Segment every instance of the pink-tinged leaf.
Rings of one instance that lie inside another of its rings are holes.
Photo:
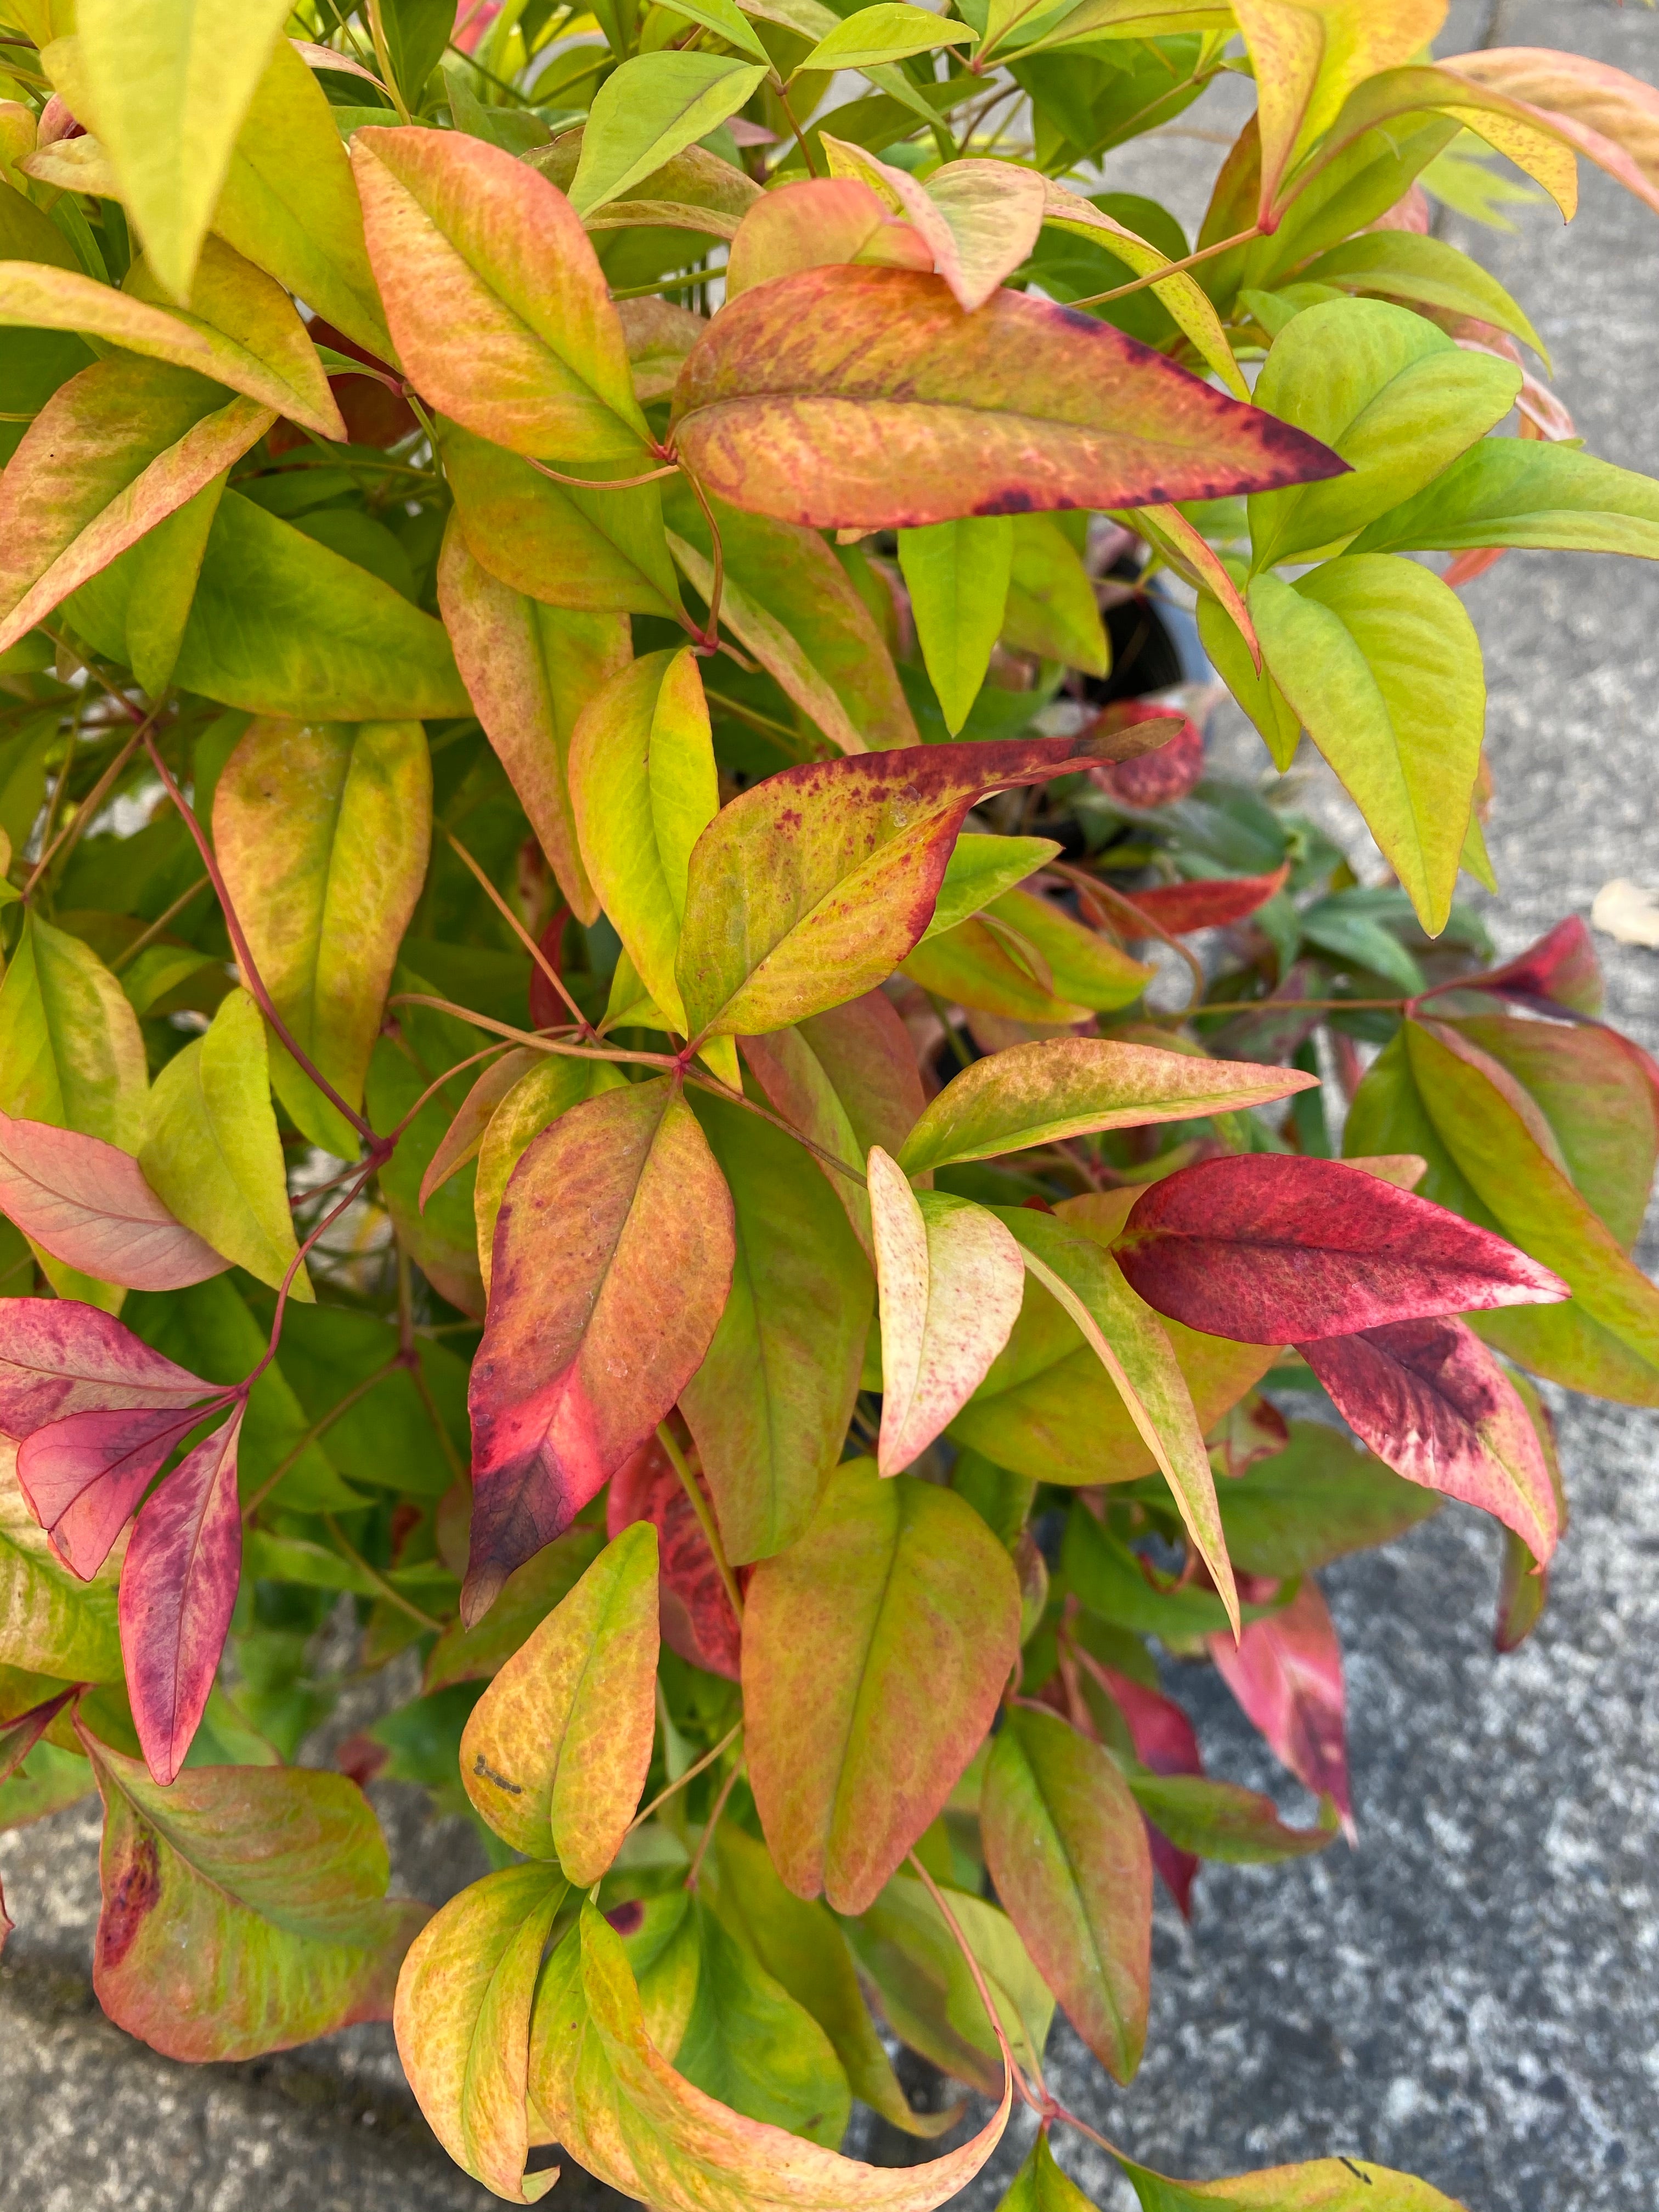
[[[865,181],[845,176],[784,185],[766,192],[743,217],[732,240],[726,270],[726,297],[729,301],[757,286],[809,268],[837,262],[884,264],[932,271],[933,252],[910,222],[894,218]]]
[[[1126,895],[1127,901],[1158,927],[1176,937],[1208,927],[1231,926],[1244,920],[1282,890],[1289,875],[1289,863],[1268,874],[1156,886]]]
[[[1204,769],[1204,742],[1201,731],[1189,720],[1182,720],[1174,737],[1136,758],[1092,770],[1091,780],[1105,794],[1123,805],[1140,811],[1170,805],[1185,797],[1201,778]],[[1119,727],[1152,716],[1160,711],[1136,701],[1127,709],[1117,710],[1114,718]]]
[[[143,1765],[81,1731],[81,1736],[104,1801],[106,1817],[100,1865],[101,1906],[94,1952],[94,1989],[110,2019],[166,2056],[189,2061],[252,2058],[363,2021],[389,2017],[400,1960],[430,1909],[413,1900],[388,1899],[389,1857],[374,1815],[359,1788],[343,1776],[288,1765],[188,1767],[163,1791]]]
[[[935,170],[924,185],[902,169],[881,162],[864,149],[823,133],[821,138],[834,175],[865,177],[906,215],[931,253],[931,266],[945,279],[961,307],[970,313],[982,306],[1033,251],[1042,228],[1049,194],[1043,177],[1022,165],[987,159],[955,160]]]
[[[92,1579],[170,1453],[200,1419],[200,1408],[187,1412],[129,1407],[79,1412],[33,1431],[19,1446],[16,1475],[26,1498],[59,1557],[83,1580]]]
[[[1168,505],[1143,509],[1136,519],[1150,543],[1180,566],[1193,572],[1193,580],[1208,590],[1221,603],[1243,639],[1258,677],[1262,672],[1261,649],[1246,599],[1221,559],[1198,529],[1176,506]]]
[[[1542,1447],[1520,1395],[1493,1354],[1460,1319],[1443,1317],[1406,1322],[1297,1345],[1345,1419],[1376,1455],[1401,1476],[1487,1511],[1525,1540],[1539,1561],[1548,1561],[1559,1535],[1557,1504]]]
[[[742,1054],[761,1091],[775,1111],[815,1145],[858,1171],[873,1144],[896,1155],[924,1108],[925,1097],[909,1033],[890,999],[879,989],[763,1038],[744,1038]],[[872,1249],[869,1201],[865,1187],[820,1160],[817,1164],[841,1202],[866,1254]]]
[[[1406,1191],[1337,1162],[1257,1154],[1200,1163],[1154,1183],[1137,1200],[1115,1249],[1123,1272],[1146,1302],[1194,1329],[1237,1340],[1266,1344],[1335,1336],[1449,1312],[1559,1302],[1571,1294],[1560,1279],[1503,1239]]]
[[[673,403],[677,447],[704,487],[736,506],[813,527],[909,527],[969,515],[1068,508],[1141,507],[1283,486],[1341,474],[1345,465],[1328,449],[1273,417],[1230,398],[1095,318],[1005,289],[969,315],[941,276],[836,264],[804,271],[750,291],[716,317],[681,371]]]
[[[868,1181],[879,1304],[884,1382],[878,1462],[882,1475],[896,1474],[918,1457],[976,1389],[1012,1332],[1024,1295],[1024,1267],[1018,1244],[996,1217],[966,1200],[940,1193],[914,1194],[903,1170],[878,1146],[868,1155]]]
[[[741,1629],[700,1520],[660,1443],[653,1437],[613,1476],[606,1502],[606,1533],[613,1540],[635,1522],[648,1519],[658,1528],[660,1630],[663,1641],[690,1664],[736,1682],[741,1674]],[[707,1498],[707,1485],[699,1472],[694,1475]]]
[[[528,1047],[513,1049],[486,1066],[477,1077],[428,1164],[419,1188],[419,1205],[422,1212],[433,1194],[477,1155],[495,1109],[517,1082],[532,1068],[541,1064],[546,1056]]]
[[[1344,1684],[1340,1646],[1325,1600],[1316,1582],[1309,1576],[1287,1607],[1246,1625],[1237,1647],[1226,1636],[1208,1638],[1211,1657],[1240,1705],[1282,1763],[1316,1796],[1329,1796],[1336,1805],[1351,1842],[1354,1837],[1346,1753]]]
[[[1202,1775],[1204,1769],[1195,1733],[1183,1709],[1160,1692],[1079,1655],[1116,1704],[1131,1735],[1136,1756],[1154,1775]],[[1153,1864],[1184,1918],[1191,1918],[1192,1888],[1200,1862],[1195,1854],[1176,1846],[1143,1811]],[[1216,1642],[1231,1647],[1231,1638],[1217,1637]]]
[[[27,1236],[63,1262],[94,1278],[131,1289],[163,1291],[184,1288],[223,1272],[230,1264],[200,1237],[179,1223],[155,1195],[132,1156],[100,1139],[43,1123],[0,1115],[0,1207]]]
[[[1563,1006],[1586,1016],[1598,1016],[1604,1002],[1605,987],[1589,929],[1581,917],[1572,915],[1561,921],[1517,958],[1498,968],[1431,987],[1423,996],[1426,1000],[1445,992],[1477,990],[1529,1002]]]
[[[1650,207],[1659,212],[1659,89],[1613,67],[1571,52],[1539,47],[1500,47],[1449,58],[1445,68],[1533,106],[1582,152]]]
[[[1548,1570],[1539,1563],[1525,1540],[1510,1529],[1505,1531],[1493,1648],[1501,1654],[1516,1649],[1530,1634],[1545,1611],[1548,1591]],[[1553,1419],[1529,1378],[1516,1372],[1510,1376],[1537,1433],[1555,1500],[1559,1537],[1567,1531],[1570,1513],[1559,1462]]]
[[[646,465],[650,437],[634,392],[623,331],[592,246],[568,199],[540,172],[482,139],[459,131],[371,128],[357,131],[351,145],[368,251],[397,349],[414,385],[436,409],[482,437],[520,453],[573,461]]]
[[[180,1408],[210,1395],[214,1387],[155,1351],[112,1316],[96,1308],[67,1299],[0,1299],[0,1433],[19,1438],[73,1413],[100,1408]]]
[[[692,851],[676,973],[694,1034],[763,1035],[846,1002],[885,982],[927,930],[968,809],[993,791],[1036,783],[1145,750],[1164,730],[1158,723],[1108,734],[909,747],[803,764],[762,781],[723,807],[702,832]]]
[[[171,1784],[183,1763],[212,1688],[241,1576],[241,1528],[237,1486],[237,1443],[242,1419],[240,1407],[223,1425],[194,1448],[140,1511],[121,1572],[119,1622],[125,1675],[140,1743],[151,1775],[159,1784]]]
[[[694,1114],[665,1079],[610,1091],[574,1106],[532,1141],[513,1171],[495,1225],[487,1326],[471,1376],[474,1495],[463,1613],[470,1626],[487,1610],[508,1573],[562,1530],[665,1417],[707,1352],[728,1294],[734,1258],[732,1201]]]

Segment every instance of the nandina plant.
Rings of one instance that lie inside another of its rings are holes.
[[[369,1],[362,7],[9,0],[0,117],[0,788],[5,970],[0,994],[0,1820],[101,1794],[106,1816],[95,1987],[112,2019],[176,2057],[246,2057],[390,2012],[410,2083],[453,2157],[509,2202],[550,2186],[545,2143],[653,2206],[923,2211],[972,2179],[1021,2100],[1041,2123],[1008,2206],[1074,2212],[1041,2057],[1055,2005],[1120,2082],[1145,2039],[1154,1871],[1185,1911],[1201,1861],[1283,1859],[1352,1831],[1340,1650],[1314,1571],[1459,1498],[1503,1529],[1500,1649],[1537,1620],[1566,1506],[1534,1381],[1659,1405],[1659,1297],[1630,1259],[1659,1149],[1655,1068],[1609,1026],[1582,923],[1495,967],[1459,871],[1485,884],[1482,653],[1456,586],[1513,547],[1659,552],[1659,488],[1581,451],[1524,308],[1428,222],[1542,192],[1571,216],[1580,152],[1659,207],[1659,94],[1568,53],[1500,49],[1433,61],[1443,0],[959,0],[958,13],[812,0]],[[1285,771],[1306,736],[1358,802],[1391,874],[1365,884],[1279,781],[1205,778],[1197,665],[1170,642],[1194,608],[1205,653]],[[1176,117],[1224,72],[1254,76],[1259,109],[1224,160],[1196,240],[1152,200],[1092,189],[1100,155]],[[363,1782],[380,1773],[472,1819],[494,1869],[440,1911],[396,1900]],[[1319,1810],[1304,1826],[1203,1765],[1150,1647],[1213,1664]],[[1213,2183],[1169,2181],[1115,2151],[1145,2207],[1430,2209],[1433,2188],[1348,2157]],[[840,2154],[853,2098],[919,2136],[960,2117],[911,2110],[876,2023],[991,2102],[981,2132],[927,2164],[878,2171]],[[342,1686],[319,1654],[347,1607],[357,1658],[404,1689],[331,1774],[291,1762]]]

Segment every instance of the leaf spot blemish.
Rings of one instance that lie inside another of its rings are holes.
[[[161,1893],[157,1842],[153,1834],[140,1834],[131,1856],[121,1870],[104,1904],[98,1927],[97,1943],[99,1965],[112,1971],[119,1966],[137,1936],[146,1918],[159,1903]]]
[[[475,1774],[514,1796],[524,1795],[523,1785],[517,1784],[495,1772],[489,1765],[483,1754],[479,1753],[476,1756],[474,1770]]]

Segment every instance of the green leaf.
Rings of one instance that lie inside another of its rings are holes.
[[[671,13],[714,31],[721,38],[757,62],[770,65],[765,49],[733,0],[672,0]]]
[[[441,60],[454,28],[455,18],[448,12],[447,0],[382,0],[382,19],[392,75],[410,108],[417,109],[428,79]]]
[[[1105,1129],[1188,1121],[1261,1104],[1310,1086],[1310,1079],[1297,1071],[1265,1068],[1249,1062],[1219,1061],[1114,1040],[1067,1037],[1024,1043],[976,1061],[952,1079],[924,1110],[900,1148],[899,1164],[913,1176],[942,1166],[1002,1155]]]
[[[1431,937],[1444,929],[1449,913],[1470,814],[1484,729],[1486,691],[1479,640],[1456,596],[1425,567],[1388,556],[1360,554],[1327,562],[1291,586],[1272,575],[1258,575],[1249,586],[1249,605],[1270,673],[1354,799]]]
[[[1300,741],[1301,722],[1268,670],[1256,668],[1244,637],[1230,613],[1215,598],[1205,592],[1199,596],[1197,616],[1200,643],[1236,701],[1265,740],[1275,766],[1282,775],[1290,768]]]
[[[521,453],[614,466],[646,465],[648,435],[634,391],[621,325],[592,247],[568,201],[535,168],[463,131],[368,128],[356,132],[351,150],[374,270],[404,366],[431,405],[479,435]],[[584,161],[595,133],[591,119],[584,139]]]
[[[1322,1802],[1320,1824],[1311,1830],[1291,1829],[1281,1821],[1271,1798],[1238,1785],[1193,1775],[1161,1775],[1137,1767],[1128,1775],[1128,1785],[1140,1810],[1176,1848],[1200,1857],[1235,1864],[1273,1863],[1322,1850],[1339,1831],[1335,1808],[1328,1798]]]
[[[1144,2212],[1205,2212],[1212,2206],[1233,2206],[1242,2212],[1462,2212],[1459,2204],[1416,2178],[1346,2157],[1270,2169],[1209,2183],[1176,2182],[1120,2157],[1119,2164],[1135,2190]]]
[[[1049,2144],[1048,2130],[1040,2130],[1026,2159],[998,2209],[998,2212],[1095,2212],[1091,2203],[1056,2164]]]
[[[708,1355],[680,1398],[710,1490],[728,1559],[740,1565],[783,1551],[805,1530],[840,1455],[856,1396],[872,1303],[872,1273],[842,1210],[809,1154],[785,1134],[733,1105],[699,1095],[693,1105],[732,1196],[737,1250],[732,1290]]]
[[[1309,1571],[1348,1553],[1386,1543],[1440,1509],[1437,1494],[1395,1474],[1380,1461],[1322,1422],[1291,1422],[1289,1447],[1250,1466],[1243,1475],[1217,1486],[1227,1548],[1237,1569],[1251,1575],[1282,1579]]]
[[[1067,1516],[1059,1580],[1061,1589],[1075,1594],[1088,1612],[1103,1621],[1169,1640],[1212,1634],[1228,1628],[1225,1609],[1215,1594],[1194,1587],[1156,1588],[1143,1573],[1139,1557],[1105,1529],[1084,1504],[1074,1505]]]
[[[452,2159],[497,2194],[514,2203],[536,2202],[558,2178],[557,2171],[525,2173],[530,2137],[526,2103],[532,2006],[544,1947],[568,1887],[555,1869],[534,1863],[507,1867],[472,1884],[443,1907],[414,1940],[399,1975],[393,2017],[399,2057],[422,2112]]]
[[[1019,1597],[1008,1554],[969,1505],[950,1492],[902,1475],[883,1482],[866,1461],[841,1466],[832,1476],[810,1529],[787,1551],[758,1564],[748,1591],[744,1626],[744,1671],[750,1777],[774,1864],[797,1896],[824,1894],[836,1911],[862,1911],[937,1814],[984,1735],[1018,1649]]]
[[[580,160],[570,191],[571,202],[583,216],[626,192],[680,152],[705,137],[745,104],[769,72],[767,66],[704,52],[664,51],[628,58],[606,79],[593,99],[583,138]]]
[[[1561,444],[1519,438],[1482,441],[1413,499],[1375,520],[1355,543],[1354,551],[1462,550],[1493,547],[1585,550],[1659,559],[1659,483]]]
[[[132,1010],[118,981],[88,946],[28,912],[0,988],[0,1108],[16,1117],[43,1121],[102,1139],[135,1155],[143,1138],[148,1083],[143,1043]]]
[[[568,752],[577,716],[608,679],[620,672],[631,650],[627,623],[618,613],[596,614],[550,607],[503,583],[474,558],[453,511],[446,530],[437,574],[439,604],[473,706],[517,795],[568,904],[579,921],[590,927],[598,918],[600,904],[582,865],[568,791]]]
[[[100,137],[119,178],[132,221],[168,291],[181,304],[186,301],[198,257],[230,164],[234,144],[287,15],[280,0],[250,6],[232,0],[167,0],[137,10],[116,0],[87,0],[76,13],[82,64]]]
[[[1521,371],[1511,363],[1462,349],[1433,325],[1407,309],[1377,301],[1339,301],[1310,308],[1296,317],[1275,340],[1256,386],[1256,404],[1328,445],[1351,465],[1351,473],[1327,483],[1250,495],[1248,507],[1255,569],[1334,546],[1431,481],[1508,413],[1521,387]]]
[[[741,2114],[832,2150],[840,2143],[851,2108],[848,2081],[833,2045],[811,2014],[709,1909],[702,1897],[683,1891],[659,1906],[657,1972],[641,1971],[641,1995],[663,2054],[693,2086]]]
[[[395,1320],[331,1304],[314,1308],[289,1307],[281,1342],[283,1370],[309,1421],[327,1419],[328,1452],[335,1465],[352,1480],[421,1498],[437,1500],[453,1485],[468,1443],[467,1362],[447,1344],[423,1337],[417,1341],[418,1364],[412,1369],[395,1363],[399,1343]]]
[[[981,910],[980,921],[1000,925],[1035,952],[1058,998],[1096,1012],[1115,1012],[1139,997],[1154,971],[1122,951],[1109,936],[1073,918],[1054,902],[1031,890],[1018,887],[998,896]]]
[[[1040,1969],[1085,2042],[1120,2083],[1133,2078],[1144,2045],[1150,1990],[1152,1866],[1146,1831],[1132,1794],[1109,1754],[1054,1715],[1021,1707],[1011,1710],[993,1743],[981,1796],[981,1817],[988,1866],[997,1891]]]
[[[903,2092],[866,2006],[846,1937],[827,1906],[796,1898],[780,1880],[764,1844],[727,1820],[718,1830],[714,1856],[719,1879],[714,1906],[723,1922],[756,1957],[767,1973],[812,2015],[830,2039],[853,2094],[905,2133],[927,2138],[943,2132],[962,2116],[959,2105],[938,2113],[914,2112]]]
[[[585,708],[572,735],[569,761],[571,800],[584,863],[594,887],[647,992],[679,1035],[688,1035],[685,1013],[675,974],[691,849],[720,805],[708,708],[696,660],[685,647],[645,655],[615,676]]]
[[[843,1923],[861,1969],[873,1984],[886,2022],[901,2041],[987,2096],[994,2094],[1002,2073],[1000,2055],[977,1986],[955,1938],[923,1882],[908,1874],[894,1877],[859,1918]],[[1053,1999],[1008,1915],[976,1895],[951,1888],[946,1899],[986,1980],[1017,2063],[1029,2068],[1040,2060],[1054,2009]]]
[[[951,46],[976,44],[978,36],[968,25],[951,22],[933,11],[898,0],[878,0],[879,3],[854,11],[825,34],[799,64],[795,75],[809,70],[863,70]]]
[[[462,1779],[477,1809],[506,1843],[535,1858],[556,1858],[575,1887],[591,1887],[610,1866],[633,1818],[649,1764],[655,1727],[653,1695],[658,1651],[658,1541],[655,1523],[641,1520],[623,1530],[496,1674],[468,1721],[461,1747]]]
[[[957,840],[936,899],[933,915],[921,941],[926,943],[981,910],[1058,854],[1061,848],[1051,840],[963,832]]]
[[[416,722],[290,723],[261,720],[249,727],[217,781],[213,821],[215,849],[259,975],[295,1040],[351,1107],[359,1108],[398,950],[426,876],[430,837],[431,774],[424,732]],[[337,1111],[273,1038],[271,1080],[289,1112],[314,1140],[337,1155],[355,1156],[356,1140]]]
[[[425,1070],[453,1065],[477,1039],[442,1016],[425,1016],[433,1027],[422,1036],[423,1010],[404,1007],[398,1025],[419,1036],[421,1048],[435,1040],[435,1054],[380,1036],[374,1046],[366,1088],[366,1112],[379,1134],[386,1135],[414,1115],[392,1153],[377,1171],[380,1193],[403,1246],[443,1297],[462,1312],[481,1320],[486,1309],[475,1230],[473,1171],[470,1164],[433,1193],[423,1209],[420,1194],[428,1169],[461,1101],[464,1076],[451,1089],[419,1104],[431,1079]],[[400,965],[393,973],[398,989],[431,993],[427,980]]]
[[[91,1582],[82,1581],[58,1559],[16,1483],[15,1445],[9,1443],[0,1459],[0,1667],[28,1668],[68,1680],[119,1682],[123,1673],[117,1615],[117,1586],[125,1547],[119,1542]]]
[[[79,373],[51,398],[26,434],[0,485],[0,648],[14,644],[81,584],[140,540],[154,546],[155,528],[215,482],[271,426],[272,412],[244,398],[224,404],[223,390],[191,371],[119,353]]]
[[[131,550],[129,565],[133,585],[126,605],[125,658],[138,681],[152,699],[161,697],[171,683],[197,590],[207,544],[228,480],[228,470],[218,474],[149,531]]]
[[[580,611],[679,615],[679,591],[663,528],[659,489],[654,483],[623,491],[583,491],[554,483],[520,457],[447,422],[440,425],[440,445],[462,533],[475,561],[514,589],[549,605]]]
[[[281,1144],[270,1094],[265,1025],[249,994],[237,989],[226,997],[205,1034],[188,1045],[163,1067],[151,1094],[148,1132],[138,1157],[146,1179],[170,1211],[226,1257],[273,1288],[280,1285],[297,1255]],[[291,1296],[305,1303],[315,1297],[303,1262],[293,1278]]]
[[[1013,525],[1006,516],[968,517],[898,532],[898,558],[909,592],[918,642],[951,734],[959,732],[984,680],[993,648],[1002,629],[1013,559]]]
[[[710,2204],[768,2205],[781,2212],[924,2212],[943,2203],[979,2170],[1006,2125],[1012,2084],[984,2129],[968,2143],[923,2168],[872,2168],[721,2106],[678,2074],[651,2041],[623,1943],[592,1905],[584,1905],[580,1922],[544,1967],[532,2027],[530,2082],[535,2102],[559,2142],[596,2177],[669,2212],[704,2212]]]
[[[1046,515],[1020,515],[1012,518],[1012,565],[1001,629],[1002,641],[1012,648],[1104,678],[1110,665],[1110,651],[1092,581],[1079,554],[1060,524]]]
[[[234,490],[226,490],[213,520],[196,594],[179,648],[173,679],[182,688],[259,715],[370,718],[459,715],[471,710],[444,629],[389,585]],[[135,621],[131,602],[144,574],[128,554],[78,591],[69,604],[69,620],[98,651],[121,661]]]
[[[82,1734],[106,1808],[100,1872],[103,1899],[94,1954],[94,1988],[110,2018],[168,2057],[194,2060],[252,2057],[366,2019],[386,2017],[403,1953],[429,1913],[425,1905],[386,1898],[390,1862],[374,1815],[359,1789],[344,1777],[296,1767],[213,1766],[185,1769],[165,1790],[152,1782],[143,1765]]]
[[[1484,321],[1521,338],[1549,363],[1548,353],[1524,313],[1497,280],[1468,255],[1436,237],[1402,230],[1376,231],[1349,240],[1299,270],[1297,282],[1374,295]]]
[[[1152,1453],[1172,1492],[1191,1543],[1204,1563],[1235,1630],[1238,1629],[1238,1601],[1222,1528],[1212,1469],[1189,1389],[1161,1317],[1137,1297],[1112,1257],[1087,1237],[1024,1207],[997,1209],[1019,1241],[1027,1268],[1065,1309],[1109,1375],[1143,1442]]]

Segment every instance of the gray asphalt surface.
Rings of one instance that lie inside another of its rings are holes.
[[[1196,2179],[1338,2151],[1417,2171],[1477,2212],[1611,2212],[1651,2204],[1659,2164],[1659,1715],[1650,1685],[1659,1637],[1659,1416],[1557,1397],[1573,1520],[1543,1625],[1522,1652],[1500,1660],[1490,1650],[1498,1549],[1488,1526],[1454,1508],[1397,1545],[1334,1568],[1322,1578],[1346,1645],[1358,1846],[1285,1869],[1205,1870],[1191,1928],[1160,1911],[1148,2057],[1130,2091],[1115,2091],[1060,2022],[1051,2044],[1050,2079],[1063,2099],[1150,2165]],[[76,1809],[0,1839],[0,1876],[18,1927],[0,1967],[0,2205],[7,2212],[350,2212],[370,2202],[435,2212],[492,2202],[447,2165],[407,2100],[386,2029],[362,2030],[277,2060],[189,2070],[160,2060],[104,2022],[86,1986],[96,1887],[96,1821]],[[1504,889],[1489,917],[1501,951],[1513,953],[1616,875],[1659,881],[1653,730],[1659,693],[1659,569],[1595,556],[1510,555],[1467,594],[1486,641],[1495,805],[1487,835]],[[1533,314],[1590,451],[1659,475],[1654,362],[1659,332],[1659,221],[1585,164],[1582,214],[1566,234],[1549,210],[1525,210],[1517,237],[1479,234],[1475,249]],[[1659,82],[1659,17],[1589,0],[1461,0],[1459,41],[1568,46]],[[1275,1791],[1293,1814],[1298,1802],[1217,1680],[1194,1669],[1180,1683],[1212,1771]],[[478,1869],[454,1823],[425,1830],[409,1793],[378,1791],[407,1886],[435,1899]],[[1614,1021],[1659,1049],[1659,957],[1600,940]],[[1061,2155],[1107,2212],[1130,2200],[1095,2153]],[[988,2208],[1024,2147],[1020,2136],[964,2202]],[[550,2202],[601,2202],[570,2173]]]

